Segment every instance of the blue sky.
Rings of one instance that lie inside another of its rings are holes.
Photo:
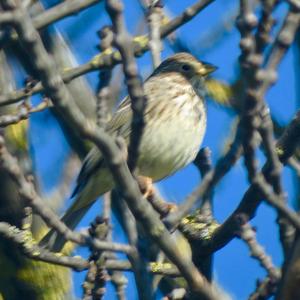
[[[239,34],[236,28],[230,29],[218,43],[210,49],[203,48],[201,42],[208,33],[238,7],[238,1],[226,1],[214,2],[193,20],[181,28],[177,33],[180,38],[194,53],[199,59],[210,62],[219,67],[214,77],[227,81],[235,80],[237,73],[237,61],[239,53]],[[46,111],[32,116],[30,124],[31,130],[29,136],[34,165],[44,193],[50,192],[60,180],[61,166],[70,152],[70,148],[65,139],[58,124],[50,112]],[[265,277],[266,272],[262,270],[257,262],[249,257],[249,252],[245,244],[239,240],[235,240],[214,255],[214,272],[216,281],[235,299],[246,299],[250,292],[254,290],[256,279]],[[96,47],[99,41],[96,33],[101,27],[109,22],[102,3],[73,17],[69,17],[56,23],[55,30],[60,31],[70,44],[79,64],[85,63],[99,52]],[[290,50],[280,66],[278,83],[268,92],[267,99],[272,111],[279,121],[285,124],[290,120],[296,109],[295,80],[293,65],[294,53]],[[220,222],[224,221],[238,204],[248,185],[242,159],[235,166],[216,188],[214,200],[215,206],[215,217]],[[234,115],[208,100],[208,126],[203,145],[211,148],[213,163],[222,154],[231,132]],[[268,253],[272,255],[274,263],[279,267],[282,261],[281,249],[278,239],[278,230],[274,222],[276,215],[273,210],[265,205],[262,205],[252,223],[257,229],[257,237]],[[158,186],[163,194],[169,201],[180,202],[190,193],[199,181],[199,174],[193,165],[188,167],[169,178],[160,182]],[[125,5],[126,19],[128,28],[133,35],[139,33],[137,25],[143,15],[137,1],[126,0]],[[174,16],[196,1],[165,1],[166,8]],[[284,186],[289,195],[288,200],[292,206],[294,195],[292,174],[289,169],[284,169]],[[152,68],[149,53],[138,59],[141,74],[145,79],[150,73]],[[81,296],[81,284],[85,273],[74,273],[74,288],[77,296]],[[80,224],[86,226],[100,209],[98,202]],[[99,75],[95,72],[86,76],[91,86],[95,89]],[[114,224],[114,236],[121,241],[125,239],[120,232],[119,224]],[[165,58],[173,52],[165,42],[162,57]],[[129,283],[128,290],[129,299],[135,299],[134,287]],[[276,16],[281,19],[287,8],[281,6],[276,12]],[[105,299],[114,299],[112,287],[108,285],[108,292]],[[23,73],[17,66],[18,84],[22,83]],[[265,161],[263,155],[259,152],[260,165]],[[43,1],[51,6],[58,1]],[[86,254],[85,249],[79,249],[79,254]],[[127,92],[124,86],[123,95]],[[39,101],[37,96],[35,101]]]

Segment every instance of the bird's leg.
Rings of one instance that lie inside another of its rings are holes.
[[[141,192],[146,199],[154,193],[154,188],[152,179],[149,177],[142,176],[138,176],[137,179]]]
[[[169,203],[164,200],[159,194],[157,190],[155,188],[153,184],[152,178],[141,176],[138,177],[138,182],[139,186],[144,198],[148,200],[155,210],[160,214],[161,218],[165,217],[167,215],[172,211],[176,210],[177,206],[173,203]]]

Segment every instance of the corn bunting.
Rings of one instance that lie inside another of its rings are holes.
[[[137,160],[137,171],[139,175],[149,177],[154,181],[160,180],[172,174],[193,161],[200,147],[206,128],[206,113],[204,99],[205,93],[205,77],[216,69],[213,65],[199,61],[189,53],[179,53],[170,57],[161,63],[144,83],[144,91],[147,98],[147,103],[144,113],[145,126],[139,146],[139,156]],[[83,163],[73,195],[74,199],[73,203],[62,218],[66,225],[73,229],[98,197],[114,187],[114,183],[111,175],[99,150],[95,147],[89,153]],[[108,124],[108,132],[113,135],[121,135],[128,144],[131,128],[132,114],[129,97],[126,97],[120,105]],[[65,242],[64,238],[51,229],[43,239],[42,244],[47,245],[56,251],[60,251]]]

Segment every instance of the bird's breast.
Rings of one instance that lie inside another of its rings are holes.
[[[189,93],[178,92],[175,97],[168,98],[170,102],[165,105],[163,100],[157,103],[148,109],[146,116],[146,124],[140,146],[139,153],[140,153],[138,163],[139,171],[142,175],[150,177],[154,180],[159,180],[170,175],[190,163],[195,157],[198,151],[203,138],[206,126],[206,113],[204,103],[194,91],[190,89]]]

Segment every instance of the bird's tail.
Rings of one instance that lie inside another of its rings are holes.
[[[86,205],[78,208],[78,203],[82,203],[80,198],[86,196],[79,193],[79,194],[74,200],[72,205],[68,209],[64,215],[62,216],[61,221],[65,223],[71,230],[75,229],[75,228],[92,205],[94,201],[90,202]],[[61,251],[65,244],[66,240],[63,234],[58,233],[55,229],[51,229],[42,239],[39,244],[40,246],[49,248],[52,251],[57,252]]]

